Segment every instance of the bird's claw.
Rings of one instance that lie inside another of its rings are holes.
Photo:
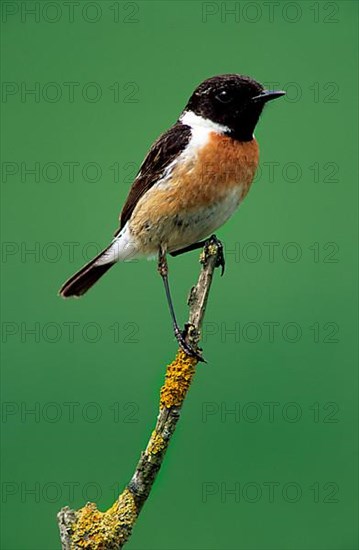
[[[182,333],[178,328],[175,328],[175,336],[180,347],[188,356],[196,358],[198,362],[206,362],[206,361],[198,350],[195,349],[187,342],[186,337],[188,329],[188,326],[186,325],[185,329]]]
[[[215,236],[217,235],[212,235],[208,240],[206,243],[206,246],[215,245],[217,248],[217,261],[215,267],[221,267],[221,276],[223,276],[225,269],[225,263],[224,248],[222,242]]]

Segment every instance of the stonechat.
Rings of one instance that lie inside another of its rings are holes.
[[[203,240],[213,233],[229,219],[247,194],[255,175],[259,156],[258,145],[253,133],[265,104],[270,101],[284,95],[284,91],[267,91],[261,84],[249,77],[236,74],[226,74],[207,79],[196,88],[176,123],[155,141],[143,162],[130,190],[120,216],[120,224],[110,245],[69,279],[59,291],[62,297],[81,296],[99,280],[115,263],[140,257],[158,257],[158,268],[164,283],[176,338],[185,352],[200,359],[200,355],[187,344],[176,320],[168,282],[167,254],[176,255],[203,246]]]

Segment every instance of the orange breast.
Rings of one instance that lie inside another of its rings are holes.
[[[227,136],[211,133],[208,144],[199,151],[197,157],[173,173],[173,182],[186,191],[186,201],[189,208],[193,198],[197,205],[208,206],[214,201],[218,201],[232,189],[242,187],[241,199],[246,195],[253,180],[258,163],[259,155],[258,145],[255,139],[249,142],[239,142]]]
[[[188,160],[175,167],[169,181],[162,186],[149,191],[140,201],[136,208],[142,209],[148,212],[153,209],[153,216],[157,210],[159,215],[172,215],[194,208],[206,207],[222,199],[227,193],[236,188],[241,188],[241,200],[245,197],[253,180],[258,163],[259,153],[258,145],[255,139],[249,142],[238,142],[229,137],[212,133],[208,142],[196,155],[189,156]]]
[[[248,142],[239,142],[227,137],[212,133],[206,145],[198,150],[186,152],[182,162],[175,166],[171,175],[166,181],[150,189],[139,201],[131,217],[130,226],[132,234],[143,241],[143,246],[154,246],[155,243],[168,241],[170,235],[174,244],[192,242],[192,230],[194,238],[199,238],[202,232],[206,235],[212,228],[206,227],[202,217],[211,215],[212,219],[208,223],[218,227],[229,217],[247,193],[253,180],[258,162],[258,146],[255,140]],[[181,228],[177,223],[180,217]]]

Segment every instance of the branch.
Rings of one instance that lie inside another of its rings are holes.
[[[175,429],[183,403],[194,376],[197,359],[186,355],[183,351],[179,350],[175,359],[167,368],[164,384],[160,393],[160,406],[156,425],[145,450],[141,455],[132,479],[110,509],[105,512],[100,512],[94,503],[88,503],[78,511],[63,507],[57,516],[63,550],[120,550],[130,537],[132,529],[143,506],[148,497],[164,458],[168,446]],[[186,340],[197,350],[208,297],[215,269],[219,264],[222,251],[220,244],[214,236],[205,246],[200,258],[202,266],[197,284],[192,288],[188,299],[189,311],[189,320],[186,326],[187,332]]]

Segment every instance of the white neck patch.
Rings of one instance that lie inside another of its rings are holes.
[[[193,111],[186,111],[180,118],[180,122],[191,127],[193,129],[202,129],[208,132],[212,131],[217,133],[222,134],[231,130],[228,127],[214,122],[209,119],[207,119],[195,114]]]

